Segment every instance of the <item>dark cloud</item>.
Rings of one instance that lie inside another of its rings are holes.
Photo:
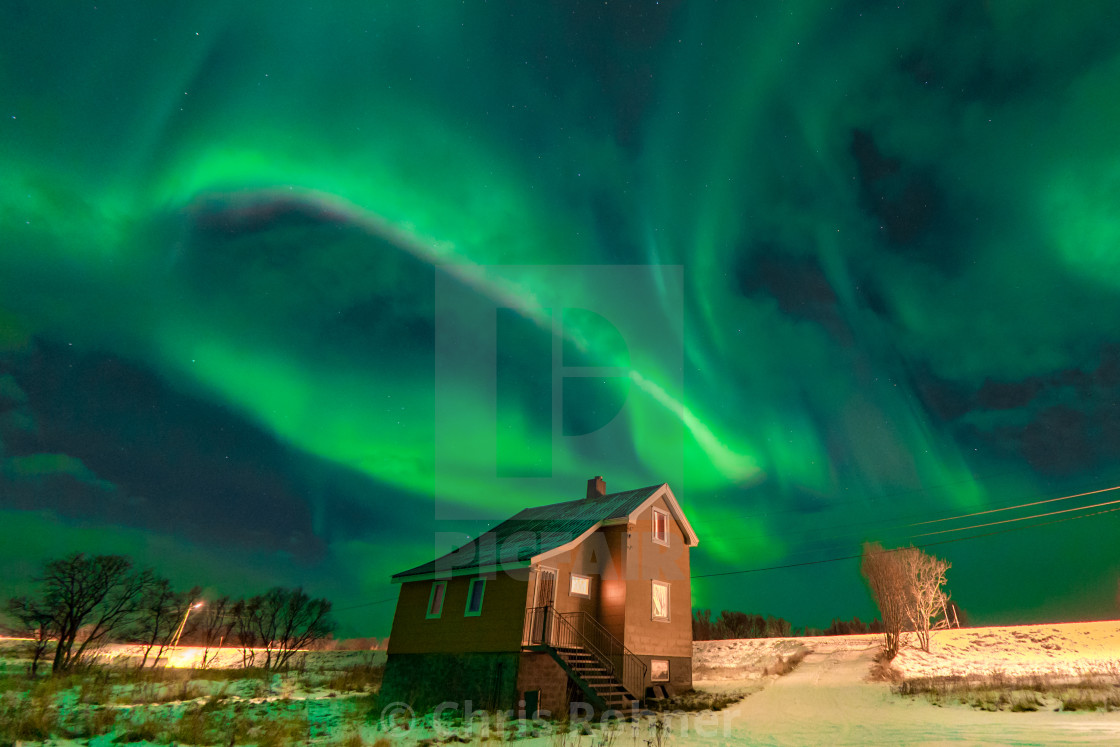
[[[40,554],[119,541],[139,553],[149,540],[181,570],[228,549],[249,578],[308,581],[346,596],[386,596],[388,574],[429,558],[438,532],[482,528],[486,522],[443,522],[434,506],[453,506],[472,520],[551,500],[599,470],[618,488],[657,481],[674,469],[703,541],[693,561],[699,573],[840,553],[899,524],[1113,483],[1120,442],[1120,347],[1110,321],[1120,315],[1115,209],[1119,9],[1099,4],[950,2],[941,4],[593,2],[525,6],[365,3],[330,9],[176,2],[157,11],[134,2],[66,10],[20,4],[0,33],[1,211],[8,229],[0,260],[0,505],[10,526],[36,527],[58,539],[31,547]],[[965,604],[979,621],[1022,612],[1052,590],[1014,575],[1047,535],[1058,567],[1087,552],[1069,527],[1031,540],[977,545],[952,557]],[[855,567],[813,576],[756,575],[697,588],[697,603],[718,608],[761,599],[756,610],[816,624],[870,610]],[[680,356],[663,359],[566,310],[591,308],[606,294]],[[596,272],[615,265],[641,272],[649,287],[599,286]],[[569,381],[555,368],[611,365],[634,370]],[[617,411],[616,432],[591,447],[563,440],[596,430]],[[548,488],[500,480],[527,465],[552,476]],[[442,358],[433,349],[448,315],[461,325]],[[499,350],[479,372],[464,372],[495,337]],[[1106,610],[1092,590],[1069,608]],[[554,346],[554,321],[578,334]],[[460,294],[449,310],[436,289]]]
[[[735,276],[739,290],[747,295],[773,298],[782,312],[791,318],[811,321],[822,325],[834,336],[842,338],[847,343],[850,339],[850,333],[845,322],[839,300],[819,261],[814,256],[787,254],[775,245],[765,243],[742,254],[737,266]]]

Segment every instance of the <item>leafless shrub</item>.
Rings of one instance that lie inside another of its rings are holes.
[[[669,743],[669,739],[672,732],[672,726],[670,720],[670,715],[664,712],[657,712],[649,721],[647,725],[647,737],[645,741],[649,747],[661,747]]]
[[[668,700],[665,707],[670,711],[696,712],[708,710],[719,711],[742,700],[748,694],[744,691],[739,691],[719,693],[715,693],[699,690],[689,690],[680,693]]]
[[[787,656],[783,656],[779,655],[776,661],[772,664],[764,668],[763,675],[773,675],[782,676],[791,672],[802,662],[809,652],[808,649],[802,648]]]
[[[923,695],[932,702],[939,705],[949,702],[957,702],[982,710],[1032,711],[1050,707],[1056,703],[1061,710],[1120,710],[1120,692],[1116,689],[1120,683],[1113,678],[1097,675],[1082,677],[1070,677],[1047,675],[1033,675],[1013,678],[996,669],[987,675],[926,677],[907,680],[898,684],[893,690],[900,695],[914,696]]]
[[[7,611],[12,618],[19,622],[21,628],[18,632],[32,639],[30,672],[33,676],[37,675],[39,665],[52,642],[52,637],[55,633],[55,614],[43,601],[26,597],[8,599]]]
[[[197,618],[197,627],[186,637],[203,647],[200,668],[206,668],[212,665],[223,645],[233,642],[234,638],[232,634],[236,620],[231,611],[235,603],[227,595],[211,601],[201,608]]]
[[[896,656],[900,647],[903,632],[907,630],[915,632],[920,648],[928,653],[931,622],[946,613],[947,597],[942,588],[945,584],[945,574],[951,564],[913,547],[886,550],[878,543],[864,543],[860,570],[869,586],[881,614],[885,641],[884,650],[888,662]]]
[[[877,656],[869,672],[868,679],[873,682],[882,682],[901,683],[904,679],[902,673],[893,667],[892,660],[887,658],[884,652]]]
[[[146,590],[141,601],[135,624],[131,631],[132,637],[144,646],[144,652],[139,667],[145,666],[153,649],[157,651],[151,665],[156,667],[167,648],[177,643],[178,638],[185,636],[189,637],[198,624],[198,617],[191,618],[190,613],[193,604],[197,602],[202,589],[196,587],[184,592],[175,592],[167,579],[155,579]]]
[[[324,638],[333,630],[334,624],[329,615],[331,604],[327,599],[312,599],[301,589],[288,589],[276,587],[263,594],[235,604],[230,612],[235,621],[234,626],[245,664],[250,666],[258,657],[251,649],[254,645],[263,649],[263,669],[285,668],[297,652]]]

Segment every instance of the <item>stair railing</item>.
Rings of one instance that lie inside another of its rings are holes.
[[[563,613],[561,617],[570,622],[585,642],[584,646],[602,663],[607,667],[628,692],[640,700],[644,694],[646,665],[594,617],[586,612]]]
[[[558,613],[551,606],[527,608],[522,643],[528,646],[541,645],[553,648],[580,648],[587,651],[635,698],[641,700],[644,694],[646,665],[592,616],[584,612]]]

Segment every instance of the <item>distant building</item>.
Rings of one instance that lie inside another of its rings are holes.
[[[531,715],[539,708],[557,715],[568,712],[568,702],[586,702],[597,709],[630,707],[656,685],[685,690],[692,685],[691,598],[689,552],[699,541],[667,483],[608,495],[601,476],[588,481],[586,498],[524,510],[454,552],[391,577],[401,586],[389,644],[382,699],[424,708],[446,701],[462,704],[469,699],[474,710],[520,709]]]

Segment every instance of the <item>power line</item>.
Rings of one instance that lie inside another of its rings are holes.
[[[392,602],[397,600],[397,596],[393,596],[382,599],[342,608],[339,608],[335,611],[346,611],[371,606]]]
[[[1109,513],[1120,511],[1120,507],[1090,513],[1024,526],[1019,526],[973,535],[913,545],[917,549],[981,538],[1076,520]],[[795,563],[782,565],[705,574],[693,575],[689,579],[697,579],[726,576],[783,569],[836,562],[860,558],[862,554]],[[896,548],[888,551],[896,551],[903,548]]]
[[[802,532],[803,541],[800,545],[827,545],[841,539],[837,530],[861,528],[882,533],[930,524],[958,520],[971,517],[1051,503],[1120,489],[1120,485],[1108,488],[1042,500],[1036,500],[988,510],[956,515],[906,524],[889,524],[890,519],[880,522],[871,522],[863,521],[817,528],[815,531]],[[918,537],[964,530],[1002,523],[994,522],[990,524],[981,524],[973,526],[909,536]],[[1052,514],[1036,514],[1009,521],[1017,521],[1046,516]],[[1070,511],[1092,508],[1105,504],[1097,504],[1070,509]]]
[[[991,522],[953,529],[942,530],[913,535],[915,537],[933,536],[946,533],[966,530],[1022,521],[1030,519],[1056,515],[1060,514],[1118,504],[1120,500],[1115,500],[1086,506],[1082,506],[1023,517],[1014,518]]]
[[[959,516],[942,518],[905,525],[911,527],[983,515],[993,513],[1046,504],[1106,492],[1118,490],[1120,486],[1115,486],[1109,488],[1101,489],[1055,498],[1037,501],[999,508],[965,514]],[[1090,508],[1094,506],[1086,506]]]

